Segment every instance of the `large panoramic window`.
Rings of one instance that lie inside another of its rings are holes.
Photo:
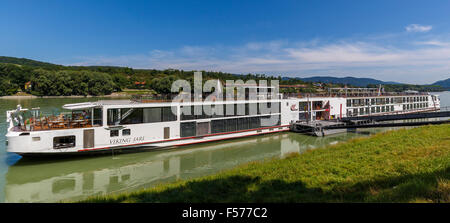
[[[263,105],[260,103],[233,104],[215,105],[211,105],[211,111],[207,114],[205,111],[206,108],[202,106],[181,106],[181,120],[209,119],[210,118],[235,117],[244,115],[244,109],[245,111],[245,115],[252,115],[265,114],[280,113],[281,109],[281,103],[277,102],[268,102]]]
[[[249,118],[241,118],[237,119],[237,130],[244,130],[249,129]]]
[[[211,105],[211,111],[212,115],[211,118],[219,118],[224,117],[224,113],[225,109],[224,106],[218,105]]]
[[[177,120],[176,108],[174,106],[174,111],[172,111],[172,107],[162,107],[162,122],[175,121]]]
[[[218,133],[225,132],[225,120],[221,119],[222,120],[215,120],[211,121],[211,133]]]
[[[173,108],[174,112],[173,113],[171,107],[151,107],[149,108],[130,108],[112,109],[108,109],[107,114],[108,125],[121,125],[132,124],[151,123],[160,122],[177,121],[176,108]]]
[[[162,118],[162,112],[161,108],[157,108],[159,107],[155,108],[144,108],[143,111],[143,123],[151,123],[160,122],[162,121],[161,116]]]
[[[225,123],[226,131],[227,132],[232,132],[237,130],[237,119],[227,119]]]
[[[194,112],[194,107],[192,106],[181,106],[180,109],[180,114],[181,112],[180,119],[183,120],[190,120],[195,119]]]
[[[280,113],[281,109],[281,103],[277,102],[272,103],[270,102],[266,103],[259,103],[258,106],[258,114],[267,114],[276,113]]]
[[[195,136],[196,134],[196,122],[185,122],[180,124],[180,136],[182,137],[186,137]]]
[[[203,108],[204,107],[200,105],[196,105],[195,107],[194,105],[194,113],[195,119],[201,119],[210,118],[210,116],[206,114]]]
[[[76,139],[74,135],[70,135],[72,136],[68,136],[54,137],[53,140],[53,148],[56,149],[71,148],[76,146]]]
[[[107,112],[107,124],[110,125],[118,125],[120,121],[120,109],[108,109]]]
[[[121,119],[120,124],[138,124],[143,123],[143,109],[141,108],[127,108],[125,109],[120,109],[121,115]]]
[[[277,126],[281,124],[281,115],[274,115],[270,116],[249,117],[239,118],[226,119],[216,120],[211,120],[211,133],[217,133],[232,132],[241,130],[245,130],[261,128],[266,127]],[[271,117],[276,121],[268,125],[262,125]]]
[[[93,124],[96,125],[100,125],[101,127],[102,123],[103,125],[102,120],[103,117],[102,110],[101,108],[94,108],[93,113]]]
[[[250,129],[260,128],[261,124],[260,125],[261,121],[260,123],[260,117],[250,117],[250,124],[249,122]]]

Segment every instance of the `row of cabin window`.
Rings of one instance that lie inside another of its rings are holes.
[[[238,131],[242,130],[255,129],[263,127],[279,126],[281,123],[281,115],[271,115],[275,118],[275,123],[271,123],[271,125],[267,126],[262,126],[262,119],[267,119],[272,116],[247,117],[243,118],[223,119],[217,120],[212,120],[210,123],[210,130],[207,132],[212,134],[216,133],[220,133]],[[180,137],[188,137],[193,136],[202,135],[204,134],[197,134],[197,127],[204,123],[189,122],[185,122],[180,124]],[[203,133],[206,131],[200,131]]]
[[[349,113],[357,114],[361,115],[368,114],[373,113],[388,112],[392,112],[394,111],[394,107],[393,105],[391,106],[384,106],[370,107],[370,113],[369,112],[369,108],[357,108],[353,109],[353,111],[349,109]],[[420,108],[425,108],[427,107],[427,103],[416,103],[414,104],[409,104],[403,105],[403,110],[408,110]]]
[[[423,102],[428,101],[428,97],[426,96],[422,96],[424,97],[403,97],[403,103],[408,102]]]
[[[426,108],[428,107],[427,103],[414,103],[416,104],[411,104],[403,105],[403,110],[408,110],[420,108]]]
[[[394,111],[394,107],[393,105],[391,106],[384,106],[370,107],[370,113],[369,112],[369,108],[361,108],[357,109],[357,108],[350,110],[349,108],[349,115],[352,115],[353,112],[353,115],[366,115],[373,113],[388,112],[392,112]]]
[[[372,98],[370,99],[348,99],[347,102],[347,107],[368,106],[366,105],[380,105],[396,103],[402,103],[402,98]]]
[[[263,107],[262,103],[253,103],[231,104],[233,106],[232,110],[232,114],[226,114],[230,112],[228,107],[230,104],[225,104],[221,105],[221,108],[214,106],[216,105],[206,106],[199,105],[197,106],[181,106],[180,110],[181,114],[181,120],[186,120],[205,119],[212,118],[231,117],[247,115],[269,114],[274,113],[280,113],[281,109],[281,104],[278,102],[274,102],[274,107],[272,107],[272,102],[267,102],[264,108]],[[204,111],[209,108],[208,112]],[[267,110],[263,112],[263,109]]]
[[[361,99],[347,99],[347,107],[351,107],[364,106],[369,105],[369,99],[371,105],[391,104],[395,103],[416,102],[428,101],[428,97],[397,97],[395,98],[381,98]]]
[[[176,107],[153,107],[149,108],[129,108],[107,109],[107,125],[122,125],[131,124],[152,123],[161,122],[176,121],[177,117],[176,113],[177,111]]]

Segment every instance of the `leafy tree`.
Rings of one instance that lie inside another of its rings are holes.
[[[173,69],[160,70],[150,69],[134,69],[126,67],[104,66],[64,66],[41,62],[22,58],[6,57],[0,57],[0,95],[8,95],[15,94],[20,87],[23,91],[26,82],[31,81],[33,86],[31,92],[32,94],[41,96],[48,95],[102,95],[109,94],[115,91],[120,91],[126,88],[135,88],[135,82],[145,82],[145,88],[149,89],[155,92],[165,94],[170,93],[172,83],[178,79],[183,79],[190,82],[193,90],[193,82],[194,71],[188,71]],[[306,82],[296,78],[283,78],[280,76],[271,76],[263,74],[244,74],[246,75],[207,71],[203,71],[203,83],[209,79],[232,80],[241,80],[245,81],[252,80],[258,81],[262,79],[271,80],[279,80],[281,85],[290,85],[303,84],[308,86],[306,88],[294,89],[283,89],[284,92],[317,92],[316,88],[312,83]],[[441,91],[445,90],[443,87],[430,85],[400,85],[383,85],[386,91],[403,91],[407,90],[428,91]],[[344,87],[344,84],[326,84],[325,87]],[[371,86],[367,87],[379,87],[375,85]]]
[[[10,82],[10,80],[6,78],[0,77],[0,96],[12,95],[13,94],[17,93],[18,87],[16,84]]]
[[[120,91],[124,89],[125,88],[132,88],[132,85],[131,85],[129,80],[125,75],[117,73],[115,73],[111,75],[112,80],[115,84],[115,89],[116,91]]]
[[[88,84],[89,94],[94,96],[111,94],[113,91],[115,87],[115,85],[111,78],[108,74],[96,72],[92,72],[94,73],[90,73],[90,79],[87,84]]]

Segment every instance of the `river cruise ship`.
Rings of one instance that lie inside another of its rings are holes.
[[[147,100],[143,98],[135,98],[131,100],[106,100],[94,102],[67,104],[62,107],[65,112],[58,115],[45,116],[38,108],[22,108],[19,104],[15,110],[7,111],[7,151],[19,154],[23,156],[66,154],[81,154],[97,152],[112,152],[116,150],[149,149],[178,146],[272,133],[288,131],[291,123],[303,120],[332,120],[352,116],[382,115],[386,114],[422,112],[440,109],[439,96],[426,93],[411,92],[395,93],[383,93],[376,89],[344,88],[340,89],[330,89],[326,94],[320,95],[278,94],[274,97],[260,97],[256,99],[209,101],[184,101],[180,102]],[[205,106],[216,112],[206,112]],[[227,112],[217,113],[219,107]]]

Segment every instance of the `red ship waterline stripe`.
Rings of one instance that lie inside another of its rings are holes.
[[[134,144],[121,145],[112,147],[106,147],[90,149],[86,149],[78,150],[78,152],[81,152],[106,149],[111,149],[117,147],[124,147],[131,146],[148,144],[161,143],[180,140],[190,139],[201,138],[220,135],[231,134],[245,132],[261,130],[273,128],[287,127],[290,125],[283,125],[279,126],[276,126],[260,128],[245,130],[235,131],[231,132],[219,133],[212,134],[199,136],[186,137],[174,139],[162,140],[157,141],[140,143]],[[263,133],[258,133],[256,134],[247,135],[241,136],[237,136],[224,138],[208,140],[199,142],[195,142],[182,144],[177,144],[176,146],[193,144],[220,140],[243,137],[248,136],[252,136],[261,134],[265,134]],[[264,133],[272,133],[286,131],[289,129],[284,129],[286,130],[280,130],[276,131],[266,132]]]

